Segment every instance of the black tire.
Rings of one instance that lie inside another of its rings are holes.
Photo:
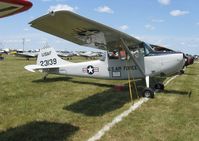
[[[154,90],[150,88],[145,88],[143,92],[143,97],[150,98],[154,98]]]
[[[163,91],[164,89],[164,84],[160,83],[156,83],[158,84],[155,84],[154,88],[156,89],[154,90],[159,90]]]
[[[185,73],[184,70],[180,70],[179,74],[181,75]]]

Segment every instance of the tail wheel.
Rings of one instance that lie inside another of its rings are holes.
[[[143,97],[150,98],[154,98],[154,90],[150,88],[145,88],[143,92]]]
[[[160,83],[156,83],[158,84],[155,84],[154,88],[157,90],[164,90],[164,84]]]

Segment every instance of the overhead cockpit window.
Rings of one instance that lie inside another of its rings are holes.
[[[153,50],[150,45],[144,42],[140,44],[139,47],[141,53],[145,56],[149,56],[153,51]]]

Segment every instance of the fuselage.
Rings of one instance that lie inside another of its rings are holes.
[[[110,59],[107,54],[105,59],[78,63],[70,63],[62,67],[55,69],[48,70],[48,73],[52,73],[66,75],[78,76],[91,77],[99,78],[112,79],[128,79],[128,75],[132,78],[143,78],[146,76],[168,75],[171,75],[176,73],[180,71],[182,68],[184,64],[183,53],[157,54],[151,56],[147,56],[143,57],[143,60],[138,60],[141,65],[144,71],[144,76],[132,59],[127,60],[123,60],[119,58],[117,59]]]

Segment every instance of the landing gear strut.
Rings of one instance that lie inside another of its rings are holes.
[[[46,73],[43,78],[44,81],[47,79],[48,73]]]
[[[149,87],[149,76],[146,76],[145,81],[146,79],[146,84],[147,88],[144,89],[143,94],[142,92],[143,97],[150,98],[154,98],[154,90],[153,89]]]

